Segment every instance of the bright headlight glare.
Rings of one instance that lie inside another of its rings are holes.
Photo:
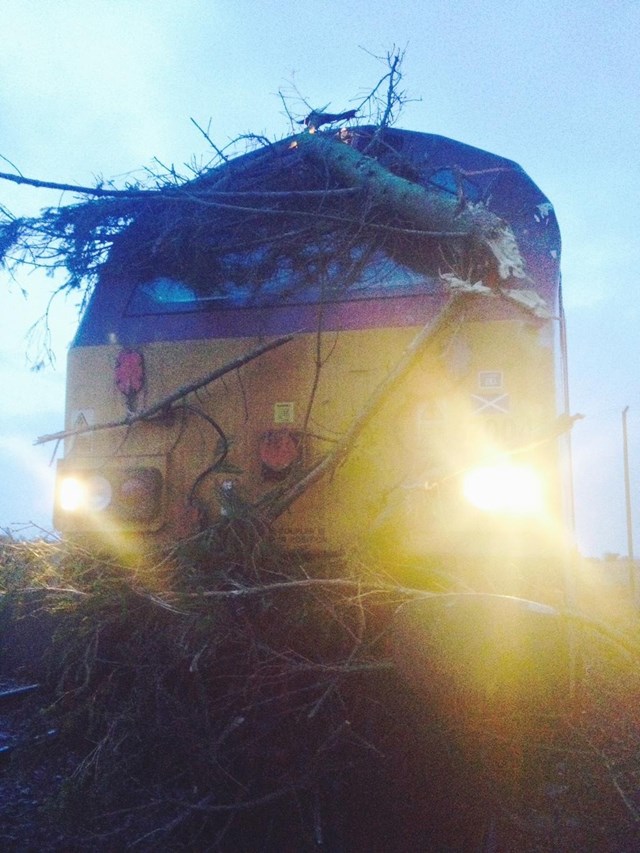
[[[61,509],[66,512],[76,512],[86,505],[86,484],[80,479],[73,477],[66,477],[59,483],[58,494],[58,503]]]
[[[66,512],[99,512],[105,510],[110,504],[112,500],[112,486],[106,478],[99,475],[91,475],[83,478],[70,476],[62,479],[59,486],[58,497],[59,507]]]
[[[467,472],[463,480],[463,494],[470,503],[479,509],[489,512],[523,515],[534,514],[543,508],[543,489],[539,474],[532,467],[506,464],[478,467]]]

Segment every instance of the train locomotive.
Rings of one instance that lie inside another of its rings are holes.
[[[120,551],[167,545],[238,519],[257,519],[285,550],[335,554],[361,546],[385,560],[444,566],[542,563],[560,548],[568,498],[562,444],[566,423],[564,331],[560,289],[560,237],[553,206],[523,170],[512,161],[444,137],[400,129],[359,126],[295,136],[233,158],[177,189],[165,188],[136,208],[113,239],[69,352],[63,458],[58,463],[54,526],[72,537],[95,537]],[[508,236],[519,262],[505,268],[493,247],[497,227]]]

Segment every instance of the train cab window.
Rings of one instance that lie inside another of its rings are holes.
[[[259,308],[289,305],[385,298],[432,293],[440,289],[440,285],[433,279],[391,259],[380,252],[380,257],[370,259],[351,281],[343,269],[332,269],[329,263],[324,275],[302,275],[282,266],[269,276],[262,276],[258,279],[247,276],[242,282],[225,276],[213,285],[194,285],[171,277],[163,276],[139,283],[134,288],[126,310],[127,315],[134,316],[196,312],[236,308]]]
[[[190,312],[204,309],[213,302],[219,302],[224,299],[224,294],[215,293],[207,294],[198,293],[195,288],[182,281],[166,277],[159,277],[150,281],[142,282],[135,287],[127,309],[127,314],[132,315]]]
[[[459,170],[454,171],[452,168],[441,168],[432,174],[429,179],[430,184],[453,195],[461,196],[468,201],[474,202],[478,202],[482,200],[482,194],[476,184],[471,181]]]

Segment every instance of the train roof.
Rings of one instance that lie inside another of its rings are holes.
[[[552,204],[518,164],[510,160],[445,137],[401,129],[361,126],[312,134],[307,131],[228,160],[191,181],[109,203],[108,214],[119,221],[105,262],[100,266],[98,284],[81,322],[75,343],[103,340],[106,326],[131,310],[130,296],[140,282],[166,280],[184,283],[213,308],[349,299],[354,292],[359,299],[371,285],[372,296],[382,280],[400,282],[395,292],[400,296],[404,285],[433,295],[454,283],[478,284],[539,296],[545,311],[556,312],[559,285],[560,235]],[[510,250],[512,241],[518,262],[497,271],[495,231]],[[346,169],[335,163],[345,157]],[[308,156],[307,143],[313,147],[313,156]]]
[[[212,285],[222,256],[232,256],[261,244],[271,264],[280,249],[287,255],[287,243],[322,242],[355,230],[362,234],[364,228],[392,251],[414,258],[434,257],[427,271],[432,274],[461,258],[468,265],[475,262],[464,253],[465,234],[434,233],[385,200],[384,193],[372,199],[371,186],[354,186],[350,176],[335,170],[326,157],[309,158],[296,135],[235,158],[177,188],[169,186],[132,211],[130,225],[116,238],[105,269],[118,272],[125,268],[144,278],[160,274],[189,279],[203,287]],[[548,290],[549,280],[557,277],[560,248],[559,232],[551,203],[517,163],[442,136],[393,128],[366,126],[318,135],[329,152],[347,148],[361,155],[362,163],[374,162],[383,173],[424,190],[425,207],[446,199],[458,206],[447,226],[457,228],[462,215],[474,209],[488,212],[503,221],[513,232],[533,285]],[[326,147],[326,140],[348,143]]]

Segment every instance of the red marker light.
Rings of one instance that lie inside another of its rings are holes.
[[[141,391],[144,385],[144,363],[142,353],[134,350],[129,350],[125,349],[118,354],[115,367],[115,384],[118,390],[124,395],[127,400],[127,405],[131,408],[136,395]]]

